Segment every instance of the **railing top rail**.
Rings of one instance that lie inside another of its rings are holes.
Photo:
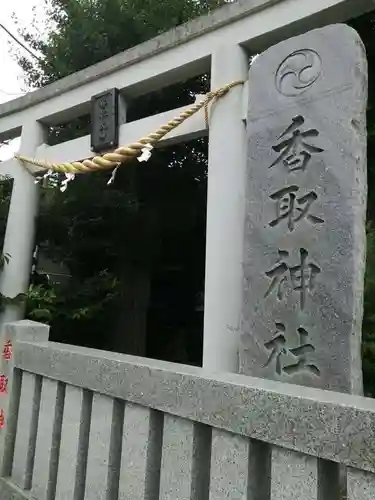
[[[97,392],[152,408],[286,448],[363,469],[375,471],[375,401],[367,398],[280,383],[234,374],[209,374],[204,369],[50,342],[46,343],[17,342],[15,346],[15,364],[17,368]]]
[[[370,10],[374,9],[374,4],[366,0],[320,0],[315,2],[298,0],[239,0],[234,3],[226,5],[208,14],[193,20],[132,48],[53,83],[41,89],[31,92],[26,95],[0,105],[0,118],[13,114],[75,89],[117,71],[133,65],[223,27],[242,19],[266,10],[270,7],[270,15],[280,18],[280,13],[276,11],[272,12],[272,8],[282,6],[281,18],[278,22],[277,31],[287,27],[289,36],[300,31],[332,22],[341,22]],[[274,43],[273,39],[267,36],[274,28],[273,23],[268,23],[266,18],[265,25],[270,24],[269,28],[255,37],[251,30],[245,30],[245,34],[240,36],[238,43],[246,44],[260,38],[264,41],[259,45],[253,47],[257,49]],[[284,15],[291,12],[295,12],[296,21],[291,18],[290,22],[294,25],[298,20],[299,28],[294,27],[288,25],[288,18],[284,19]]]

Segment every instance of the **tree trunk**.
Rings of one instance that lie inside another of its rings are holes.
[[[112,343],[112,351],[141,356],[145,356],[146,352],[146,341],[147,317],[150,293],[150,276],[147,271],[139,269],[132,269],[126,268],[122,274],[122,291],[120,295],[117,318],[114,324]]]

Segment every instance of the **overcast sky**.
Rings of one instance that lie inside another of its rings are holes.
[[[27,90],[25,84],[23,77],[23,72],[17,64],[11,54],[12,49],[16,48],[16,45],[6,33],[0,27],[0,103],[13,99],[21,95]],[[40,28],[43,28],[44,10],[44,0],[1,0],[0,21],[7,29],[19,38],[17,34],[17,26],[12,18],[12,14],[16,15],[21,25],[26,26],[32,21],[34,9],[38,17]],[[10,158],[18,147],[18,141],[15,141],[11,147],[0,147],[0,159]],[[26,56],[31,58],[26,51],[22,51]]]

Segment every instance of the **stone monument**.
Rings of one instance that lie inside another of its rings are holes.
[[[362,393],[361,352],[361,332],[363,309],[363,285],[365,262],[366,172],[366,133],[367,65],[363,44],[355,31],[346,25],[337,24],[325,27],[285,41],[267,50],[254,60],[249,75],[247,187],[244,262],[244,283],[241,342],[239,355],[241,373],[286,382],[343,392]]]

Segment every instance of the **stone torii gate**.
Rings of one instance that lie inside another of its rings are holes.
[[[214,105],[207,128],[203,113],[194,115],[163,138],[163,145],[209,134],[206,271],[203,369],[49,342],[47,325],[17,320],[23,315],[19,307],[7,307],[0,339],[0,497],[45,500],[135,500],[301,500],[373,500],[375,488],[375,401],[360,397],[362,387],[360,352],[365,244],[367,67],[363,44],[355,31],[340,22],[375,8],[369,0],[243,0],[227,6],[96,65],[0,107],[0,141],[21,134],[20,155],[64,163],[92,157],[90,135],[50,147],[45,144],[45,129],[89,112],[91,97],[117,87],[122,105],[119,132],[119,144],[132,143],[191,108],[184,107],[126,124],[126,100],[210,70],[212,91],[235,81],[242,81]],[[9,174],[15,178],[4,248],[12,257],[4,272],[1,291],[10,297],[27,290],[38,198],[33,175],[15,158],[0,165],[0,174]],[[259,54],[249,71],[249,57]]]
[[[331,22],[339,22],[373,9],[373,3],[367,0],[247,0],[234,3],[109,59],[25,96],[0,106],[0,140],[11,138],[21,134],[20,154],[60,162],[92,157],[88,136],[54,146],[46,146],[45,141],[46,127],[81,115],[89,110],[91,97],[110,88],[118,88],[126,110],[126,99],[210,70],[212,91],[234,80],[247,80],[250,54],[258,53],[279,40]],[[246,125],[249,84],[234,89],[216,105],[209,124],[209,162],[204,334],[204,366],[213,371],[238,371],[238,348],[242,301],[243,224],[245,213],[246,150],[247,146]],[[1,163],[0,173],[14,176],[14,185],[3,252],[11,254],[11,259],[3,273],[1,290],[4,295],[11,297],[27,291],[38,202],[38,189],[33,178],[16,159]],[[120,143],[134,141],[176,115],[180,108],[120,126]],[[161,141],[166,144],[207,134],[207,130],[202,115],[196,115]],[[22,318],[22,309],[8,305],[3,322]],[[125,113],[121,113],[121,122],[125,122]]]

